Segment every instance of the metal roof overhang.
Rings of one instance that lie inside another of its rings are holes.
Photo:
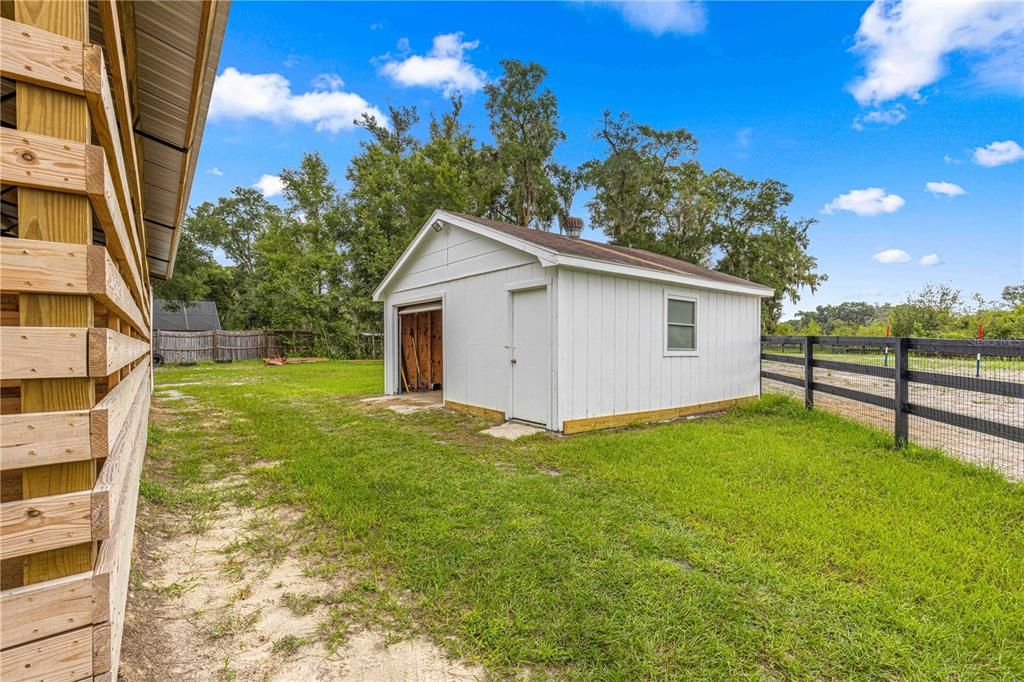
[[[132,2],[129,13],[131,21],[122,23],[122,33],[134,56],[134,74],[129,73],[134,103],[133,127],[141,160],[142,204],[146,238],[146,253],[151,277],[165,279],[171,276],[182,223],[186,212],[225,31],[230,2],[213,0],[179,0],[172,2]],[[93,6],[91,29],[93,36],[103,34],[97,11]]]

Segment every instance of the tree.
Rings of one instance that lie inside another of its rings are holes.
[[[592,225],[602,228],[614,243],[649,250],[709,267],[772,287],[776,295],[764,301],[762,319],[766,331],[772,331],[780,318],[783,299],[798,300],[803,286],[814,291],[826,278],[816,271],[817,260],[808,253],[810,228],[818,221],[810,218],[790,219],[785,212],[794,197],[785,184],[775,180],[749,180],[721,168],[707,174],[691,156],[698,150],[698,142],[686,129],[660,130],[633,122],[626,113],[614,118],[606,112],[603,125],[596,136],[606,145],[606,157],[587,163],[587,182],[594,187],[594,198],[588,203]]]
[[[366,114],[358,124],[369,134],[369,139],[361,142],[361,152],[352,159],[346,174],[352,186],[347,196],[348,211],[339,236],[339,247],[345,254],[348,271],[348,306],[360,331],[381,331],[383,322],[381,305],[372,302],[372,293],[399,257],[421,225],[412,211],[415,203],[412,199],[414,156],[420,145],[411,133],[412,128],[419,121],[415,108],[393,107],[389,111],[389,125],[384,125]]]
[[[265,232],[256,243],[258,271],[251,289],[251,305],[262,327],[307,330],[316,333],[324,352],[334,355],[349,355],[356,350],[354,320],[347,310],[345,293],[347,266],[345,255],[339,248],[346,208],[329,176],[328,168],[319,154],[306,154],[298,168],[283,170],[284,198],[289,203],[280,221]]]
[[[221,249],[236,267],[240,277],[245,278],[255,272],[256,251],[255,244],[258,239],[280,216],[279,209],[264,198],[259,190],[251,188],[236,187],[229,197],[222,197],[215,203],[205,202],[194,209],[190,229],[198,244]]]
[[[587,183],[594,188],[594,197],[588,204],[592,226],[603,230],[615,243],[640,248],[653,248],[665,230],[665,217],[676,188],[678,175],[685,172],[680,162],[698,151],[698,141],[684,128],[662,131],[634,122],[625,112],[615,118],[606,110],[601,128],[595,133],[595,138],[605,144],[606,154],[603,159],[591,161],[584,165]]]
[[[854,335],[855,331],[841,333],[837,330],[841,325],[843,329],[850,330],[865,326],[885,320],[888,316],[889,305],[875,305],[864,302],[844,302],[834,305],[818,305],[814,311],[804,311],[796,313],[796,318],[803,327],[812,320],[819,323],[826,334],[847,335]]]
[[[486,107],[490,117],[490,128],[496,142],[495,148],[483,150],[495,165],[499,177],[491,175],[492,207],[497,213],[494,217],[526,227],[539,227],[550,223],[557,210],[557,201],[553,184],[546,171],[554,149],[565,136],[558,126],[557,98],[549,89],[540,87],[548,72],[537,63],[524,64],[515,60],[502,60],[504,73],[498,80],[485,86],[487,98]]]
[[[1001,297],[1006,304],[1012,308],[1024,304],[1024,284],[1017,284],[1015,285],[1008,285],[1003,288],[1001,295]]]
[[[893,336],[937,337],[950,334],[957,327],[956,323],[957,317],[965,313],[962,292],[945,284],[926,284],[920,291],[909,294],[905,302],[892,307],[889,322]],[[953,333],[957,336],[963,336],[962,332]]]
[[[474,214],[486,203],[485,194],[478,185],[481,161],[471,129],[461,123],[462,99],[457,96],[450,99],[452,109],[439,119],[431,117],[428,141],[416,149],[411,156],[410,179],[410,219],[415,226],[422,225],[434,210],[441,209]]]
[[[551,163],[548,167],[548,172],[552,180],[558,204],[557,213],[560,231],[565,227],[567,219],[571,217],[572,205],[578,191],[585,186],[586,181],[585,174],[581,169],[573,169],[557,163]]]
[[[154,298],[163,300],[170,309],[176,310],[201,300],[215,300],[222,315],[230,309],[233,289],[230,284],[232,277],[232,270],[217,263],[209,247],[199,244],[191,231],[192,215],[186,218],[178,245],[174,271],[172,277],[165,281],[155,280],[153,290]]]

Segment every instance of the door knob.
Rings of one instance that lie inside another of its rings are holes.
[[[517,364],[517,360],[514,358],[511,359],[511,364],[513,365]]]

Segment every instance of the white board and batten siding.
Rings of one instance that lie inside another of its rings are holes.
[[[385,393],[392,394],[400,393],[398,307],[441,299],[444,342],[444,368],[443,387],[445,400],[506,412],[510,390],[509,315],[507,301],[509,288],[524,282],[534,282],[549,276],[534,256],[458,228],[449,227],[440,232],[432,232],[419,244],[416,256],[400,276],[391,284],[385,297]]]
[[[485,408],[516,418],[513,371],[512,361],[514,291],[541,288],[547,293],[546,324],[529,324],[530,334],[545,334],[550,353],[546,369],[551,385],[530,395],[547,396],[543,421],[532,408],[529,418],[559,432],[567,421],[685,407],[759,395],[760,299],[768,290],[758,285],[739,286],[691,277],[639,276],[558,261],[559,254],[549,249],[520,248],[504,236],[465,224],[464,218],[437,212],[445,220],[429,222],[376,293],[385,310],[385,389],[388,394],[401,393],[400,364],[399,307],[438,300],[442,303],[444,400]],[[695,352],[666,352],[666,296],[694,300],[696,308]],[[538,373],[520,372],[520,377],[530,376],[533,389]],[[540,309],[538,296],[530,296],[533,311]]]
[[[579,271],[560,269],[558,280],[558,347],[559,416],[565,420],[657,410],[751,396],[759,394],[760,300],[755,296],[700,289]],[[696,353],[680,355],[665,352],[665,300],[667,295],[696,300]]]

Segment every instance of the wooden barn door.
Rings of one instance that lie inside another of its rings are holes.
[[[401,346],[401,384],[403,392],[438,390],[442,388],[443,378],[443,333],[442,312],[438,304],[427,304],[410,307],[399,311]]]

